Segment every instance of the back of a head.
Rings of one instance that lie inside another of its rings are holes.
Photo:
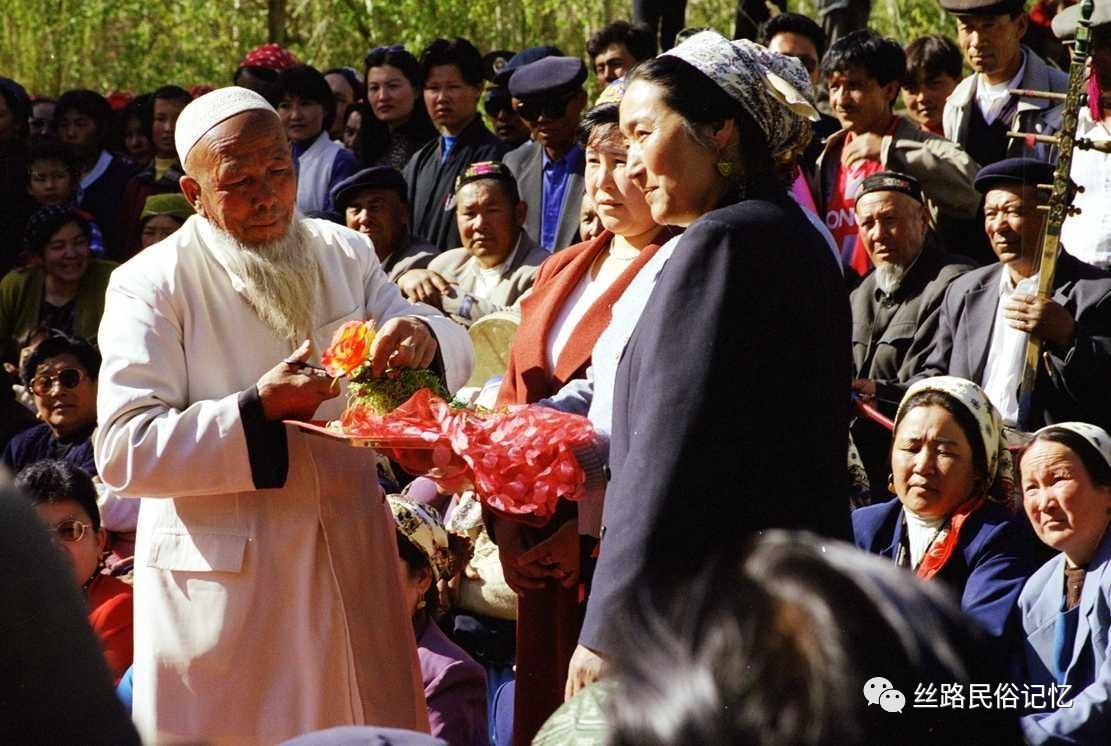
[[[613,660],[617,684],[609,717],[611,744],[645,746],[682,743],[787,745],[974,742],[1011,743],[1017,735],[1014,714],[993,710],[925,710],[911,707],[919,683],[1004,682],[1001,671],[978,670],[977,651],[983,639],[939,588],[918,581],[891,563],[843,544],[804,533],[768,531],[741,558],[729,553],[710,558],[695,578],[663,587],[653,579],[642,579],[620,620]],[[865,700],[864,684],[874,677],[886,677],[907,701],[898,715]]]
[[[762,29],[761,43],[765,46],[777,35],[783,33],[795,33],[808,39],[814,44],[819,61],[825,52],[826,39],[822,28],[809,17],[797,13],[783,12],[771,17],[764,25]]]
[[[20,136],[26,135],[26,120],[30,117],[32,104],[32,100],[28,95],[25,88],[13,79],[0,76],[0,96],[6,104],[16,127],[21,129]]]
[[[611,45],[617,43],[623,44],[636,61],[641,61],[655,57],[658,51],[656,36],[648,26],[641,24],[634,24],[624,20],[617,20],[603,27],[588,39],[586,47],[588,55],[592,58],[602,53]]]
[[[833,73],[845,73],[858,68],[865,71],[881,85],[896,81],[901,84],[905,77],[906,65],[906,56],[901,46],[893,39],[883,37],[867,29],[852,32],[838,39],[829,49],[822,59],[821,67],[823,76],[827,76]]]
[[[484,83],[482,58],[477,48],[467,39],[460,37],[452,39],[437,39],[430,43],[423,51],[420,58],[420,64],[422,79],[427,79],[430,70],[434,67],[448,65],[456,65],[464,81],[470,85],[481,87]]]
[[[72,572],[28,502],[12,490],[0,490],[0,559],[9,570],[0,576],[0,593],[6,602],[0,612],[0,627],[4,632],[4,645],[0,647],[0,667],[5,673],[0,684],[0,743],[23,743],[139,744],[139,739],[113,688],[111,677],[98,642],[87,621],[85,604],[73,583]]]

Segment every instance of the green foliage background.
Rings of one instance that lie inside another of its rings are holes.
[[[416,50],[435,37],[461,35],[472,39],[483,51],[500,48],[517,49],[532,43],[554,42],[570,54],[582,54],[586,37],[610,20],[631,15],[631,0],[251,0],[1,0],[0,9],[0,73],[24,83],[32,93],[52,95],[71,87],[86,87],[106,92],[116,89],[146,91],[166,83],[225,85],[245,51],[272,38],[286,44],[304,61],[322,68],[338,65],[359,66],[368,47],[401,42]],[[934,0],[874,0],[872,26],[905,42],[922,33],[953,30]],[[728,34],[733,26],[734,0],[688,0],[687,24],[712,26]],[[814,0],[790,1],[791,9],[816,17]]]

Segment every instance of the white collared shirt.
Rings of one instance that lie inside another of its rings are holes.
[[[982,386],[989,399],[999,411],[1004,425],[1017,426],[1019,410],[1018,401],[1018,392],[1021,382],[1028,333],[1013,328],[1003,315],[1005,301],[1014,294],[1037,295],[1039,273],[1022,280],[1016,285],[1012,281],[1010,272],[1005,266],[1000,277],[999,298],[990,339],[988,355]]]
[[[976,100],[986,124],[991,125],[1007,107],[1010,99],[1009,89],[1019,87],[1025,73],[1026,61],[1026,53],[1022,51],[1022,63],[1016,75],[1008,82],[1001,84],[989,84],[982,74],[978,76],[976,88]]]
[[[1085,189],[1074,196],[1073,205],[1080,209],[1079,214],[1067,216],[1060,232],[1061,244],[1074,256],[1081,261],[1106,269],[1111,268],[1111,210],[1107,209],[1111,201],[1111,157],[1093,150],[1084,150],[1077,148],[1072,153],[1071,179]],[[1080,107],[1076,135],[1097,142],[1111,141],[1111,133],[1102,122],[1094,122],[1087,107]]]
[[[470,294],[477,298],[484,299],[489,296],[502,280],[504,275],[520,248],[521,240],[520,235],[515,246],[499,264],[489,268],[484,267],[477,259],[472,257],[469,261],[473,262],[476,274],[476,280],[474,288]]]

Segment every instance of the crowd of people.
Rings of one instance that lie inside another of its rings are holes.
[[[868,2],[823,2],[823,23],[764,4],[739,3],[734,41],[709,28],[682,29],[682,4],[640,2],[636,22],[614,21],[586,40],[587,61],[549,45],[486,53],[463,37],[371,48],[359,68],[311,66],[274,42],[252,49],[221,86],[169,84],[139,95],[72,90],[50,99],[0,76],[0,467],[12,478],[0,501],[0,544],[12,558],[0,741],[89,742],[567,744],[980,742],[1102,744],[1111,741],[1111,402],[1101,384],[1111,377],[1111,227],[1104,216],[1111,157],[1094,147],[1073,154],[1074,208],[1064,221],[1050,294],[1039,294],[1047,185],[1053,181],[1079,6],[1015,0],[939,0],[954,33],[895,40],[866,29]],[[346,389],[320,367],[320,355],[345,322],[373,320],[372,375],[427,368],[460,403],[498,411],[529,404],[587,417],[595,437],[573,451],[584,482],[546,521],[526,520],[372,452],[306,433],[285,421],[338,420]],[[1097,143],[1111,139],[1111,2],[1096,2],[1076,135]],[[1030,396],[1020,395],[1030,339],[1041,344]],[[878,676],[905,701],[898,710],[868,693]],[[963,695],[987,684],[995,705],[965,708]]]

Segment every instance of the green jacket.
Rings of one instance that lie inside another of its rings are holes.
[[[0,346],[19,338],[38,324],[45,288],[45,274],[40,266],[10,271],[0,282]],[[73,335],[95,343],[104,306],[106,289],[111,273],[119,265],[107,260],[90,258],[88,268],[81,282],[76,299]]]

